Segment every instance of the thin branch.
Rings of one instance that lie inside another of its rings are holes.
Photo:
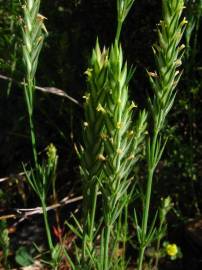
[[[15,175],[11,175],[7,177],[1,178],[0,179],[0,183],[7,181],[13,178],[17,178],[26,174],[24,172],[20,172],[22,173],[19,173]]]
[[[36,86],[35,88],[40,91],[47,93],[53,94],[55,95],[64,97],[71,101],[75,104],[82,108],[82,106],[79,102],[79,101],[69,95],[64,91],[58,88],[52,87],[44,87]],[[11,81],[17,84],[23,85],[26,83],[17,81],[10,77],[0,74],[0,79],[5,80],[11,82]]]
[[[30,216],[31,216],[44,213],[42,207],[36,207],[34,208],[18,208],[14,209],[15,213],[11,213],[11,214],[0,216],[0,220],[15,219],[20,218],[16,224],[15,225],[20,223],[26,219]],[[47,212],[48,211],[54,210],[63,206],[66,205],[70,204],[83,200],[83,196],[79,196],[71,198],[71,195],[69,195],[64,198],[57,203],[51,205],[46,208]],[[97,195],[99,195],[102,193],[98,192]]]
[[[14,209],[15,211],[15,213],[6,215],[0,216],[0,220],[3,220],[20,218],[21,219],[17,222],[19,223],[21,222],[30,216],[40,214],[44,213],[43,212],[42,207],[37,207],[35,208],[30,208],[24,209],[18,208]],[[57,203],[47,207],[46,209],[47,211],[54,210],[65,205],[71,204],[75,202],[80,201],[83,199],[83,196],[73,197],[75,198],[70,198],[70,196],[68,196],[64,198]]]

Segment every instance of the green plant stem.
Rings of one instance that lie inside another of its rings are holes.
[[[147,236],[147,231],[149,216],[150,205],[151,199],[151,194],[152,188],[153,178],[155,167],[155,163],[156,163],[153,159],[154,158],[152,154],[152,162],[151,163],[148,159],[148,167],[147,184],[146,191],[144,208],[142,225],[143,243],[142,243],[140,248],[138,266],[138,270],[142,270],[142,267],[144,256],[146,245],[145,241]],[[151,152],[154,153],[155,151],[156,144],[158,135],[158,131],[156,131],[153,137],[153,138],[152,142],[148,142],[150,145]]]
[[[147,183],[146,194],[145,199],[146,197],[145,204],[145,208],[143,216],[143,235],[146,236],[147,232],[148,221],[149,217],[150,204],[151,198],[151,192],[152,188],[153,178],[155,167],[155,163],[157,163],[153,160],[154,158],[152,153],[152,161],[151,164],[149,160],[148,161],[148,170]],[[154,153],[155,151],[157,141],[158,131],[156,131],[154,135],[153,139],[151,143],[149,141],[150,145],[151,152]]]
[[[103,270],[109,270],[109,245],[111,230],[111,226],[109,225],[105,225],[104,232],[104,258]]]
[[[116,36],[115,38],[118,43],[120,39],[121,30],[122,30],[123,21],[119,19],[118,18],[118,23],[117,27]]]
[[[151,194],[153,178],[153,170],[151,169],[149,169],[147,183],[146,197],[145,208],[143,215],[143,236],[145,241],[145,239],[147,234],[147,230],[149,214],[150,204],[151,198]],[[142,267],[144,256],[146,246],[144,242],[145,242],[144,240],[140,248],[139,257],[138,266],[138,270],[142,270]]]
[[[30,130],[31,137],[32,147],[33,154],[35,166],[37,169],[38,165],[37,151],[36,148],[36,139],[34,127],[33,121],[33,117],[32,114],[29,114],[29,118]]]
[[[150,204],[151,198],[151,194],[153,179],[153,172],[154,174],[153,168],[149,168],[147,183],[146,198],[145,205],[145,209],[143,217],[143,234],[145,235],[147,234],[147,230],[149,215]]]
[[[84,230],[83,234],[84,234],[83,238],[82,251],[82,257],[83,263],[85,266],[86,260],[86,252],[87,248],[90,249],[91,252],[93,248],[94,233],[95,219],[96,208],[97,204],[97,200],[98,184],[96,184],[92,186],[90,192],[90,196],[89,201],[87,197],[87,204],[86,209],[87,207],[87,213],[89,210],[90,218],[89,216],[90,224],[88,224],[88,220],[84,220]],[[91,209],[92,208],[91,212],[89,209]],[[87,221],[87,225],[85,225],[86,223]],[[85,216],[84,218],[86,218]]]
[[[47,236],[48,243],[50,251],[52,252],[54,248],[51,235],[50,229],[49,225],[47,212],[46,208],[46,204],[44,200],[45,199],[41,199],[41,203],[43,211],[44,222]]]
[[[136,269],[141,270],[142,270],[143,260],[144,258],[145,246],[142,246],[140,249],[139,255],[138,268]]]
[[[15,42],[16,36],[12,34],[11,37],[10,41],[11,47],[15,41],[13,51],[13,55],[11,55],[11,61],[12,61],[10,73],[11,75],[11,77],[13,77],[15,69],[16,69],[17,55],[17,49],[18,45],[16,41]],[[12,33],[14,32],[15,22],[15,6],[13,2],[14,1],[11,1],[10,6],[11,13],[10,28],[10,33]],[[7,91],[7,95],[9,96],[13,82],[11,79],[8,84]]]
[[[91,243],[90,244],[90,248],[92,248],[93,238],[94,229],[95,217],[96,210],[97,200],[98,184],[95,184],[95,186],[93,188],[92,209],[91,216],[90,231],[90,239]]]
[[[159,255],[160,245],[162,237],[161,237],[159,233],[157,239],[156,253],[154,266],[154,270],[157,270],[158,269]],[[166,220],[161,220],[159,227],[159,230],[161,233],[163,224],[165,221]]]
[[[38,160],[37,155],[36,142],[36,138],[34,126],[33,119],[33,93],[35,89],[35,87],[32,81],[28,79],[27,82],[28,80],[27,86],[25,86],[25,94],[27,107],[29,118],[30,132],[32,147],[34,161],[36,169],[38,168]]]
[[[124,237],[123,242],[123,261],[125,262],[126,249],[126,245],[128,232],[128,203],[124,208],[124,225],[123,232],[124,230],[123,234],[124,233],[123,239]]]

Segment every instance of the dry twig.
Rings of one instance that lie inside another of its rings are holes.
[[[45,92],[43,93],[48,93],[63,97],[69,99],[71,101],[75,104],[82,108],[82,106],[79,102],[79,101],[69,95],[64,91],[60,89],[53,87],[44,87],[36,86],[35,88],[40,91]],[[5,80],[10,82],[11,81],[17,84],[23,85],[26,83],[17,81],[10,77],[0,74],[0,79]]]

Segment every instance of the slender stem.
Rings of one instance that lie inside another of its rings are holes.
[[[13,54],[11,56],[11,61],[12,61],[10,73],[11,75],[11,77],[13,77],[15,69],[16,69],[17,55],[17,47],[18,45],[16,41],[15,40],[15,35],[11,35],[10,42],[10,43],[12,47],[14,42]],[[15,22],[15,6],[12,0],[10,8],[11,12],[10,27],[10,33],[12,33],[14,32]],[[8,83],[7,91],[7,95],[9,96],[13,82],[11,79]]]
[[[92,206],[91,218],[90,221],[91,219],[90,228],[90,248],[92,248],[93,238],[94,229],[95,217],[96,210],[97,200],[98,184],[95,184],[95,187],[93,187],[93,193],[92,197],[93,195]]]
[[[148,153],[147,160],[148,166],[146,194],[144,198],[144,205],[141,232],[140,250],[138,266],[138,270],[142,270],[142,265],[144,257],[144,253],[149,241],[153,240],[151,238],[154,232],[154,226],[148,233],[148,225],[153,178],[155,169],[160,158],[165,145],[161,146],[161,141],[159,134],[163,127],[167,115],[173,104],[174,98],[173,91],[176,86],[175,83],[179,82],[177,76],[175,80],[171,80],[168,87],[167,74],[175,74],[178,67],[176,64],[170,71],[169,64],[172,60],[171,53],[169,57],[168,54],[169,50],[176,54],[176,57],[180,59],[178,52],[178,45],[182,36],[184,27],[187,22],[184,19],[180,24],[177,19],[173,25],[174,29],[166,22],[170,22],[174,16],[180,19],[181,13],[184,4],[183,1],[178,1],[178,7],[175,11],[176,4],[176,0],[170,1],[162,1],[163,9],[163,20],[161,24],[159,39],[159,44],[156,48],[155,53],[155,58],[158,64],[157,67],[157,74],[161,75],[156,79],[151,78],[151,84],[154,90],[154,95],[153,104],[151,104],[153,120],[153,133],[151,139],[148,143]],[[182,34],[175,36],[176,40],[173,43],[173,30],[177,33],[179,30]],[[164,63],[161,61],[164,56],[168,56],[167,60]],[[161,41],[164,40],[164,35],[168,45]],[[162,74],[162,69],[166,70]],[[169,8],[172,12],[168,13]]]
[[[150,144],[151,153],[150,154],[150,158],[152,158],[152,162],[151,163],[148,159],[148,170],[147,183],[146,194],[145,199],[146,197],[145,203],[143,217],[143,233],[145,237],[147,233],[148,220],[149,216],[150,203],[151,199],[151,193],[153,180],[153,176],[155,168],[155,164],[156,162],[154,159],[153,153],[155,153],[156,149],[156,145],[158,133],[159,132],[155,132],[152,142]]]
[[[142,226],[144,238],[145,238],[147,234],[147,230],[149,214],[150,205],[151,195],[152,186],[153,178],[153,170],[151,169],[149,169],[148,176],[147,186],[146,195],[145,209],[143,215],[143,222]],[[143,242],[140,248],[139,257],[138,266],[138,270],[142,270],[142,265],[144,257],[145,247],[146,249],[145,243]]]
[[[44,200],[45,199],[41,199],[41,203],[43,211],[44,222],[47,236],[48,243],[50,251],[52,252],[54,247],[53,244],[51,234],[49,225],[48,221],[48,217],[46,208],[46,204]]]
[[[156,251],[155,261],[154,266],[154,270],[157,270],[158,269],[159,255],[160,246],[161,240],[162,238],[160,234],[158,234],[157,242]],[[159,228],[160,233],[162,230],[163,222],[164,224],[165,220],[161,220]]]
[[[84,204],[83,211],[83,231],[82,248],[82,263],[83,267],[85,266],[86,258],[86,247],[88,232],[89,232],[88,227],[88,222],[89,216],[88,218],[89,208],[89,197],[87,189],[87,188],[84,184],[83,191],[83,206]]]
[[[146,194],[146,198],[145,207],[143,223],[143,232],[145,236],[147,234],[147,230],[149,214],[150,205],[151,197],[151,193],[153,178],[153,170],[154,169],[150,168],[148,174],[148,180]]]
[[[152,188],[153,178],[155,167],[155,163],[156,163],[154,159],[153,153],[155,153],[156,143],[157,141],[158,131],[156,131],[153,136],[153,138],[152,142],[148,142],[150,143],[151,154],[150,152],[150,158],[152,158],[152,163],[149,159],[147,162],[148,162],[148,168],[147,185],[146,189],[145,202],[143,214],[142,228],[143,238],[143,243],[141,243],[140,251],[139,253],[138,270],[142,270],[142,265],[144,257],[145,247],[146,249],[145,240],[147,236],[147,231],[149,215],[150,206],[151,198],[151,192]]]
[[[105,242],[104,247],[104,259],[103,270],[109,270],[109,259],[108,261],[109,255],[109,244],[111,231],[111,227],[110,225],[106,225],[104,229],[104,241],[105,239],[104,244]]]
[[[37,155],[36,142],[36,138],[34,125],[33,120],[33,93],[35,89],[35,87],[32,81],[33,80],[27,79],[27,86],[25,86],[25,94],[27,107],[29,118],[30,132],[32,147],[33,155],[35,166],[37,169],[38,167],[38,160]]]
[[[86,258],[86,240],[87,236],[85,232],[85,230],[84,228],[82,243],[82,266],[84,267],[85,266]]]
[[[119,41],[122,28],[123,22],[122,20],[118,19],[118,23],[117,27],[116,36],[115,38],[118,43]]]
[[[82,253],[82,259],[84,264],[85,264],[86,258],[86,251],[87,245],[90,250],[93,250],[94,227],[95,223],[95,217],[97,201],[98,184],[96,184],[91,187],[89,198],[86,198],[86,214],[84,214],[84,219],[86,219],[87,218],[87,220],[84,220],[84,230],[83,234]],[[90,224],[88,224],[88,222],[90,219]],[[93,209],[90,211],[91,207]],[[90,217],[88,218],[87,217],[89,216],[90,214]]]
[[[125,263],[126,250],[126,246],[128,231],[128,205],[129,204],[125,205],[124,210],[124,226],[123,230],[124,229],[123,244],[123,262]]]
[[[29,114],[29,118],[30,130],[31,137],[32,147],[33,154],[35,166],[37,169],[38,163],[37,155],[36,144],[36,139],[34,127],[32,114]]]
[[[139,258],[138,264],[138,268],[136,269],[141,270],[142,270],[143,261],[144,257],[145,247],[142,246],[140,249]]]

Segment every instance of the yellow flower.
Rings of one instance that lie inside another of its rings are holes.
[[[138,107],[132,100],[132,102],[129,108],[129,111],[133,109],[133,108],[137,108]]]
[[[93,69],[91,68],[89,68],[83,73],[87,75],[87,76],[89,80],[92,76],[92,73]]]
[[[54,144],[52,143],[50,143],[46,149],[47,149],[47,155],[50,160],[55,160],[57,154],[57,150]]]
[[[168,244],[166,247],[166,253],[170,256],[172,257],[177,255],[178,251],[178,248],[176,244]]]
[[[105,113],[106,111],[105,110],[100,103],[99,104],[96,109],[99,113],[100,112]]]

